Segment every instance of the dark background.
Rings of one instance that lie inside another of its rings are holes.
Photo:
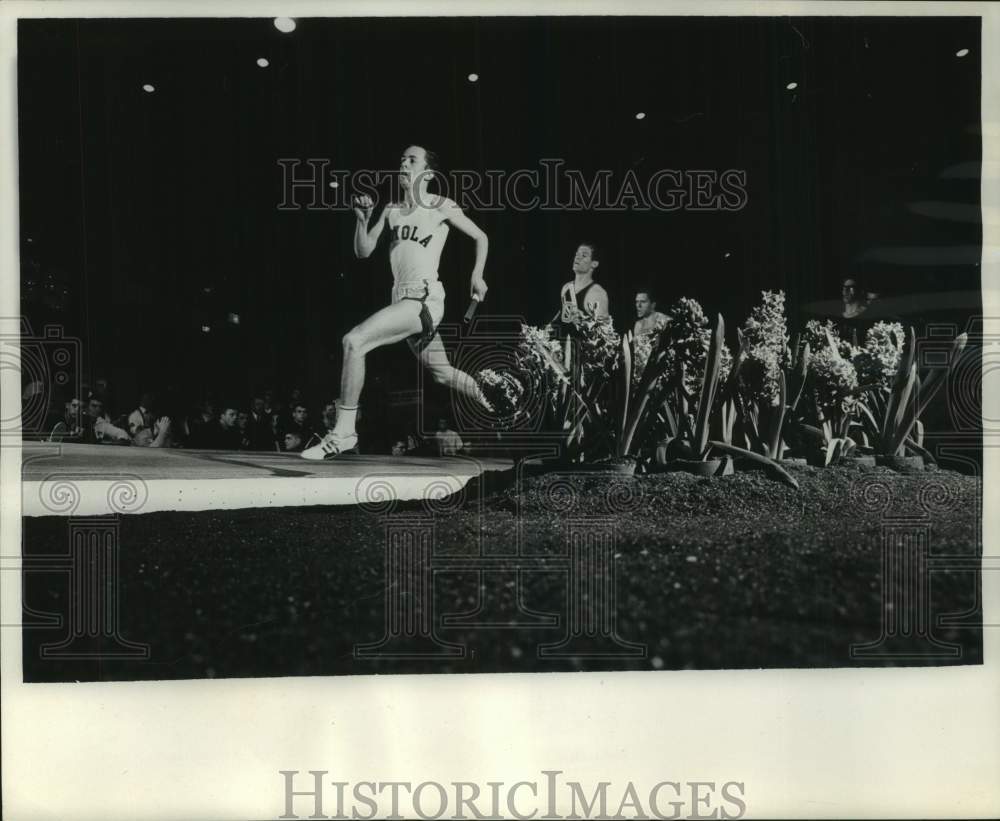
[[[336,395],[342,334],[388,300],[391,278],[384,248],[361,263],[352,254],[353,215],[345,210],[281,211],[281,158],[329,159],[331,169],[392,168],[411,141],[436,148],[448,169],[539,169],[540,158],[557,157],[586,174],[608,168],[619,182],[630,167],[643,179],[661,169],[745,169],[749,202],[740,212],[468,212],[490,237],[488,313],[544,322],[553,314],[578,241],[592,237],[605,249],[598,278],[609,290],[617,328],[631,325],[634,288],[652,281],[664,304],[684,294],[740,325],[764,287],[786,289],[793,324],[823,300],[838,300],[840,278],[858,274],[887,299],[912,298],[897,314],[917,324],[940,318],[964,324],[979,308],[980,274],[980,24],[978,18],[867,18],[299,19],[296,31],[282,35],[269,19],[125,20],[23,20],[19,22],[20,230],[23,310],[36,329],[55,321],[83,340],[83,378],[110,377],[124,412],[146,386],[194,399],[207,391],[245,396],[264,383],[282,391],[302,385],[315,402]],[[474,243],[454,231],[440,269],[449,296],[446,322],[464,312]],[[385,389],[414,387],[417,373],[404,345],[371,357]]]

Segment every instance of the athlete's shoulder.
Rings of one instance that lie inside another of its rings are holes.
[[[454,213],[460,213],[462,209],[458,205],[453,199],[439,194],[433,202],[433,208],[445,214]]]

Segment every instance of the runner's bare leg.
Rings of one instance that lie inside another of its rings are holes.
[[[337,432],[345,435],[354,433],[354,416],[364,384],[366,354],[373,349],[398,342],[421,331],[420,303],[413,300],[403,300],[380,310],[349,331],[343,338],[343,363],[339,406],[351,409],[351,414],[338,414]],[[341,415],[345,421],[341,425]]]
[[[468,374],[452,366],[448,359],[447,354],[439,333],[435,333],[434,337],[425,349],[418,354],[418,359],[431,373],[434,380],[437,384],[448,386],[453,390],[472,399],[488,410],[492,410],[475,380]]]

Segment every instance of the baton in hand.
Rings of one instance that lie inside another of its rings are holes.
[[[471,322],[475,315],[480,303],[480,299],[474,296],[471,300],[468,308],[463,318],[463,322],[467,324]]]

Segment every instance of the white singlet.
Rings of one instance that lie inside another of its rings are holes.
[[[439,279],[438,270],[440,258],[450,227],[444,220],[449,209],[457,209],[454,202],[446,198],[434,198],[435,202],[441,202],[441,208],[415,207],[408,212],[400,205],[390,206],[387,216],[387,224],[390,231],[390,263],[395,286],[425,282],[435,282]]]

